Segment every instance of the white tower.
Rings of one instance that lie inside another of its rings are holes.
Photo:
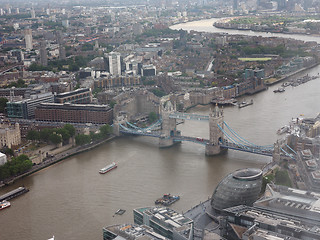
[[[34,18],[36,17],[34,8],[32,8],[31,11],[31,18],[35,19]]]
[[[33,49],[32,36],[32,30],[30,29],[26,29],[25,32],[25,36],[26,50],[30,50]]]
[[[115,52],[111,52],[109,55],[109,70],[111,75],[117,76],[121,75],[121,68],[120,57],[120,53]]]

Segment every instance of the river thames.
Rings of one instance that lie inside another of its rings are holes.
[[[204,146],[186,142],[182,143],[171,148],[159,149],[157,139],[142,137],[122,137],[111,141],[91,151],[77,155],[18,181],[13,185],[0,190],[1,194],[23,185],[31,190],[27,193],[10,201],[12,206],[1,212],[0,217],[1,226],[0,239],[29,239],[46,240],[54,235],[56,240],[65,239],[87,240],[92,239],[102,239],[102,227],[119,223],[133,223],[133,208],[154,205],[154,201],[165,193],[180,195],[181,199],[171,206],[177,211],[183,212],[200,202],[208,199],[221,179],[229,173],[239,168],[254,167],[261,167],[271,161],[270,157],[232,151],[222,156],[208,157],[204,155]],[[320,78],[296,87],[288,87],[284,93],[272,93],[280,85],[274,85],[267,90],[253,96],[246,97],[247,101],[253,99],[254,104],[244,108],[228,107],[224,109],[225,121],[237,132],[243,137],[254,143],[264,145],[274,143],[278,137],[275,132],[294,118],[302,116],[307,117],[314,117],[319,113],[320,91]],[[177,127],[185,135],[208,138],[208,122],[187,121]],[[104,175],[98,173],[99,169],[114,161],[118,164],[118,168]],[[211,106],[199,106],[192,109],[191,113],[208,114]],[[299,75],[317,75],[320,71],[319,66]],[[127,209],[123,216],[113,215],[118,208]],[[190,29],[198,30],[201,24],[190,23]]]

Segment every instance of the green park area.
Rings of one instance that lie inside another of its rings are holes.
[[[262,188],[262,192],[264,192],[267,184],[272,182],[278,185],[286,186],[288,187],[292,187],[292,183],[287,170],[285,169],[283,169],[277,168],[267,175],[266,174],[263,178]]]
[[[269,61],[273,58],[268,57],[264,57],[262,58],[238,58],[238,60],[248,62],[258,61],[262,62]]]

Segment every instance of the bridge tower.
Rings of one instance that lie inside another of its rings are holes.
[[[174,118],[170,118],[170,114],[174,113],[175,109],[171,102],[172,101],[169,101],[165,102],[165,107],[162,103],[161,108],[162,126],[161,135],[159,139],[159,147],[169,147],[173,145],[174,145],[173,137],[179,135],[179,133],[176,129],[176,119]]]
[[[273,159],[273,162],[279,163],[281,159],[281,152],[280,150],[281,148],[279,140],[277,140],[274,144],[274,150],[272,155]]]
[[[115,136],[119,136],[121,135],[120,131],[120,127],[119,124],[125,125],[126,127],[127,117],[125,116],[120,116],[116,117],[113,121],[113,132]]]
[[[219,109],[218,105],[216,105],[212,113],[209,114],[209,141],[210,141],[206,146],[205,150],[205,154],[209,156],[213,155],[217,155],[221,153],[222,151],[219,142],[224,140],[224,135],[223,133],[218,126],[219,126],[224,129],[224,121],[223,110]]]

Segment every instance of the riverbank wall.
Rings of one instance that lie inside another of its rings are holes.
[[[91,144],[88,144],[71,148],[65,151],[60,153],[53,157],[45,160],[39,164],[35,165],[28,171],[24,173],[14,177],[4,180],[2,184],[0,184],[0,188],[9,185],[13,183],[17,180],[30,175],[48,167],[61,161],[75,155],[91,150],[115,138],[116,136],[111,135],[109,138],[98,141]]]
[[[302,68],[294,72],[284,76],[280,78],[270,82],[269,83],[266,79],[265,83],[268,87],[269,86],[276,84],[285,80],[298,74],[310,69],[319,65],[320,63],[316,63],[308,67]]]

